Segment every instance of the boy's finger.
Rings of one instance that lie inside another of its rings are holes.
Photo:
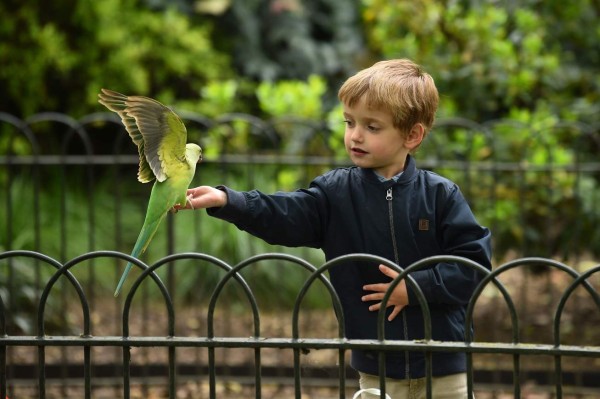
[[[382,264],[379,265],[379,270],[384,274],[389,277],[394,278],[399,275],[399,273],[393,269]]]
[[[399,306],[394,306],[394,308],[390,315],[389,314],[388,321],[391,321],[399,314],[403,307]]]
[[[369,306],[369,311],[378,311],[380,309],[381,305],[381,303],[379,303]]]
[[[384,294],[382,293],[373,293],[375,294],[371,294],[365,295],[361,297],[362,301],[374,301],[383,299]]]
[[[371,284],[363,286],[363,290],[369,291],[384,292],[386,291],[389,286],[389,284],[379,283],[377,284]]]

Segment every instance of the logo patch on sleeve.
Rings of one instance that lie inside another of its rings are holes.
[[[429,220],[427,219],[419,219],[419,225],[418,227],[420,231],[428,231],[429,229]]]

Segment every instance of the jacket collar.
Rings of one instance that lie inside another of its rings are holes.
[[[396,184],[400,185],[405,184],[413,180],[416,173],[416,163],[413,157],[409,154],[406,160],[404,170],[402,174],[397,181],[390,180],[382,183],[379,179],[376,173],[371,169],[358,168],[361,177],[366,180],[373,183],[378,184],[382,184],[386,186],[386,187],[395,185]]]

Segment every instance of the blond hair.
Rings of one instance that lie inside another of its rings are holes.
[[[408,133],[416,123],[421,123],[425,130],[425,134],[432,128],[439,100],[439,95],[432,77],[428,74],[418,65],[406,58],[376,62],[373,66],[360,71],[345,81],[339,90],[338,97],[342,103],[352,107],[364,96],[368,108],[378,108],[390,112],[392,115],[394,126],[404,133]]]

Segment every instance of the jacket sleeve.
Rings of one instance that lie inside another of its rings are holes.
[[[490,230],[478,224],[467,202],[458,188],[454,186],[449,195],[444,197],[444,205],[440,201],[437,205],[441,211],[438,222],[439,230],[438,237],[442,254],[460,256],[476,262],[487,270],[491,270],[491,235]],[[468,303],[477,285],[486,273],[458,263],[440,263],[430,268],[409,273],[420,287],[428,303],[433,303],[453,305],[464,305]],[[418,300],[415,293],[409,290],[409,305],[418,305]]]
[[[232,223],[241,230],[245,231],[273,245],[281,245],[293,247],[304,246],[320,248],[322,241],[322,229],[326,206],[326,197],[320,189],[313,185],[308,189],[303,189],[292,192],[279,192],[268,195],[256,190],[245,192],[239,192],[223,186],[216,187],[226,192],[229,201],[224,207],[207,209],[208,214]]]

